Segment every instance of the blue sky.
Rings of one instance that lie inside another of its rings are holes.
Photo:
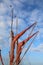
[[[12,5],[14,10],[13,13],[14,11],[13,22],[14,20],[13,27],[14,34],[16,34],[16,21],[18,17],[18,33],[25,29],[27,27],[29,26],[27,25],[30,25],[36,21],[37,21],[37,24],[33,32],[37,31],[38,29],[40,31],[38,35],[37,36],[37,37],[34,41],[30,49],[27,53],[24,58],[26,62],[24,63],[24,60],[23,61],[24,65],[27,65],[25,64],[29,65],[28,59],[30,61],[31,65],[33,64],[34,65],[39,65],[37,64],[42,65],[43,65],[43,0],[0,0],[0,47],[2,50],[3,61],[5,58],[6,60],[9,59],[8,55],[9,57],[9,53],[8,53],[10,49],[10,43],[11,39],[9,38],[10,34],[10,32],[11,28],[10,30],[11,24],[11,10],[10,5]],[[30,30],[26,32],[19,40],[20,41],[26,38],[27,36],[28,38],[29,32],[30,31],[32,30]],[[25,51],[28,46],[28,45],[30,42],[30,41],[25,45],[24,50]],[[7,63],[4,64],[7,65]]]

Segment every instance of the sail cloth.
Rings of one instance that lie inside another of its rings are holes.
[[[18,64],[20,61],[20,55],[22,50],[22,46],[29,40],[36,34],[39,32],[37,30],[37,32],[30,36],[26,39],[19,43],[18,44],[17,54],[16,58],[17,57],[15,61],[14,63],[14,65],[16,61],[16,63],[17,65],[18,65]]]
[[[30,48],[37,35],[39,33],[36,33],[36,34],[32,41],[26,50],[23,56],[17,65],[19,65],[19,64],[22,60],[26,54],[27,52]],[[18,57],[19,57],[19,56],[18,55]]]
[[[10,57],[10,65],[12,65],[14,58],[14,49],[15,43],[25,32],[33,26],[35,26],[33,25],[37,23],[36,22],[34,23],[24,30],[15,36],[12,43],[11,42],[11,46]]]

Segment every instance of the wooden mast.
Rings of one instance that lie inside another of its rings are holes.
[[[14,37],[13,26],[13,9],[12,5],[10,5],[11,9],[11,44],[12,46],[12,42]],[[10,65],[14,64],[13,63],[12,61],[11,63],[12,58],[11,57],[11,48],[10,51]]]
[[[10,5],[11,9],[11,32],[13,28],[12,29],[13,23],[13,9],[12,5]]]

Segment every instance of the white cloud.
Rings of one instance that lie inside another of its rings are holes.
[[[13,4],[12,3],[10,0],[9,0],[3,0],[3,3],[6,4],[7,8],[8,7]]]
[[[31,46],[30,51],[40,52],[43,52],[43,43],[40,44],[36,47],[32,47]]]
[[[6,13],[7,11],[7,9],[4,3],[0,3],[0,15],[2,15]]]
[[[4,36],[5,35],[5,31],[6,27],[4,20],[4,16],[0,16],[0,29],[1,33],[0,31],[0,37]]]
[[[9,7],[10,4],[12,4],[12,5],[14,4],[14,14],[17,10],[18,12],[16,13],[18,15],[18,17],[20,16],[21,17],[21,19],[18,18],[18,24],[20,27],[19,27],[20,29],[22,28],[23,29],[23,25],[25,27],[25,25],[28,25],[24,23],[24,21],[23,18],[29,17],[27,18],[29,20],[25,21],[27,23],[27,21],[29,21],[28,23],[30,23],[30,22],[33,23],[34,21],[38,21],[38,26],[43,26],[43,23],[40,22],[43,20],[43,12],[40,11],[41,10],[35,9],[31,11],[26,12],[26,11],[23,10],[20,10],[20,7],[23,7],[23,4],[22,4],[24,2],[24,0],[12,0],[11,2],[10,0],[4,0],[4,2],[3,3],[0,3],[0,14],[2,15],[2,14],[5,14],[7,12],[7,7]],[[7,35],[6,35],[5,29],[7,26],[11,26],[11,18],[9,16],[6,15],[6,16],[0,16],[0,21],[2,21],[0,22],[0,27],[1,28],[0,31],[2,32],[0,33],[1,35],[8,36],[8,32]],[[13,27],[16,27],[16,18],[13,19],[14,23],[13,23]],[[41,34],[43,34],[43,31],[42,32],[43,28],[42,29],[40,29],[40,32],[39,35],[37,36],[39,38],[39,36],[41,36]],[[31,1],[31,0],[29,2],[28,4],[30,4],[30,5],[33,4],[33,0]],[[4,22],[6,18],[6,22]],[[27,3],[26,0],[25,1]],[[17,6],[15,7],[15,5]],[[22,1],[20,2],[20,1]],[[12,3],[14,3],[12,4]],[[5,25],[5,24],[7,24]],[[21,2],[22,2],[22,3]],[[19,10],[19,11],[18,10]],[[7,30],[6,30],[7,31]],[[15,31],[16,31],[16,30]]]
[[[0,41],[2,39],[1,35],[0,37]]]
[[[37,21],[39,19],[39,15],[38,17],[40,11],[38,9],[34,9],[31,13],[30,17],[30,21]]]
[[[24,20],[19,18],[14,18],[13,21],[13,28],[16,28],[16,23],[18,20],[18,26],[24,24]],[[7,20],[8,19],[6,23],[7,23],[8,26],[11,26],[11,20],[8,16]]]
[[[0,22],[0,28],[5,28],[5,26],[4,22]]]
[[[16,5],[20,5],[22,4],[18,1],[20,0],[13,0],[13,3]]]
[[[6,43],[4,39],[1,37],[0,40],[0,48],[3,49],[6,47]]]

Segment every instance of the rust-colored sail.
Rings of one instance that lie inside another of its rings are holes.
[[[18,65],[18,64],[20,61],[20,55],[22,51],[22,45],[23,47],[25,43],[31,39],[34,35],[38,33],[38,30],[37,32],[30,36],[26,39],[19,43],[18,44],[17,54],[16,59],[16,65]]]
[[[36,22],[34,23],[30,26],[18,34],[16,35],[13,41],[14,42],[16,42],[25,32],[33,26],[36,25]]]
[[[11,42],[11,46],[10,57],[10,65],[14,64],[13,63],[14,57],[14,51],[15,43],[24,33],[34,25],[36,24],[36,22],[34,23],[30,26],[21,32],[15,36],[12,43]]]
[[[39,31],[38,31],[31,42],[26,50],[24,54],[20,60],[18,64],[19,65],[19,64],[22,60],[24,56],[25,56],[27,52],[30,48],[37,35]],[[19,56],[18,55],[18,57],[19,57]]]

